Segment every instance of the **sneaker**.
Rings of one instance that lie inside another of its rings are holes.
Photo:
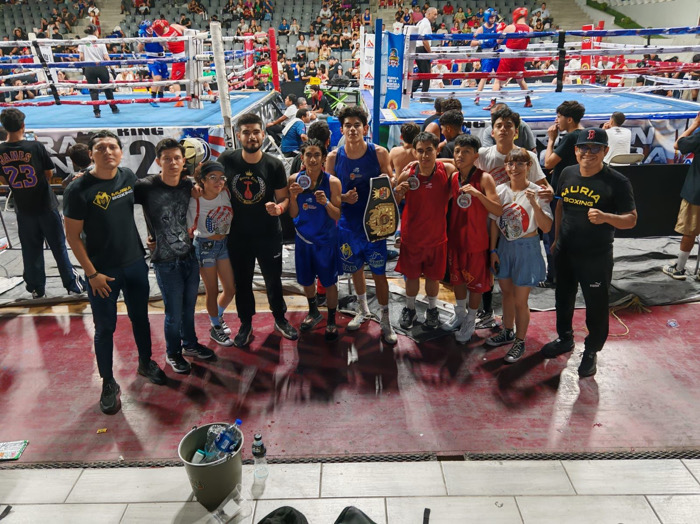
[[[490,111],[497,102],[496,98],[492,98],[489,105],[488,106],[483,108],[485,110]]]
[[[310,313],[305,317],[300,326],[300,330],[304,332],[310,331],[324,319],[322,315],[318,310],[314,313]]]
[[[381,316],[380,323],[383,338],[386,343],[392,345],[396,344],[398,340],[396,333],[391,325],[388,311],[383,311]]]
[[[176,354],[172,355],[166,355],[166,361],[172,368],[176,373],[188,373],[191,369],[189,362],[183,358],[182,354]]]
[[[524,355],[525,351],[525,344],[523,340],[515,338],[515,341],[508,352],[504,358],[505,363],[513,363],[517,361]]]
[[[32,292],[32,297],[33,299],[37,299],[45,297],[45,291],[41,290],[37,291],[37,290],[33,291]]]
[[[415,309],[409,309],[408,307],[404,307],[401,312],[400,325],[401,329],[407,330],[412,328],[417,318],[417,315]]]
[[[480,104],[480,97],[478,94],[475,98],[474,103],[475,105],[479,106]]]
[[[99,111],[95,112],[94,113],[95,118],[101,118],[101,112]]]
[[[427,309],[426,314],[426,318],[423,327],[424,329],[433,330],[437,329],[440,325],[439,314],[438,307]]]
[[[392,260],[397,259],[399,255],[399,251],[395,249],[388,249],[387,251],[386,260]]]
[[[158,385],[162,385],[166,384],[167,380],[165,373],[161,370],[155,361],[149,359],[148,363],[143,363],[140,359],[137,372],[141,375],[146,377],[153,383]]]
[[[207,347],[197,342],[194,346],[190,347],[183,347],[182,352],[183,356],[194,357],[201,360],[207,360],[213,358],[215,355],[214,351]]]
[[[597,370],[597,352],[588,352],[588,350],[584,350],[583,356],[580,364],[578,370],[579,377],[583,378],[592,376],[596,374]]]
[[[81,295],[85,293],[87,289],[87,284],[86,280],[82,277],[78,277],[72,282],[70,286],[67,290],[69,296],[77,295]]]
[[[458,312],[455,308],[455,312],[446,323],[442,324],[441,328],[446,331],[454,331],[460,329],[467,317],[466,311],[460,311]]]
[[[540,351],[544,358],[555,358],[560,355],[569,352],[573,350],[575,346],[575,343],[573,339],[569,340],[563,340],[557,337],[557,339],[544,345]]]
[[[219,316],[221,317],[218,317],[219,325],[227,335],[230,335],[232,331],[231,330],[230,328],[226,323],[223,316]]]
[[[248,323],[242,323],[237,334],[234,338],[233,345],[239,348],[243,347],[249,344],[252,334],[252,324]]]
[[[119,108],[115,105],[110,105],[111,110],[113,114],[119,114],[120,112]]]
[[[485,344],[492,347],[496,347],[515,342],[515,334],[513,330],[505,328],[502,328],[497,335],[490,337],[486,339]]]
[[[550,280],[544,280],[539,282],[538,281],[537,287],[542,288],[550,289],[554,289],[556,287],[554,282]]]
[[[150,102],[150,105],[153,107],[160,107],[160,105],[158,103],[154,102]]]
[[[497,323],[493,314],[493,311],[478,310],[476,318],[476,329],[493,329],[497,327]]]
[[[458,343],[466,344],[470,341],[475,330],[476,318],[470,320],[467,316],[464,320],[459,330],[455,334],[455,338]]]
[[[369,319],[371,314],[370,315],[369,311],[365,312],[361,310],[359,310],[348,324],[346,329],[350,331],[354,331],[359,329],[363,323]]]
[[[229,347],[235,344],[225,332],[221,326],[212,326],[210,329],[210,338],[218,344],[222,346]]]
[[[102,391],[100,399],[100,408],[103,413],[109,415],[117,413],[121,409],[121,404],[119,396],[120,394],[120,388],[114,379],[113,379],[103,381]]]
[[[290,340],[298,340],[298,333],[296,329],[284,318],[280,320],[276,320],[274,325],[275,329],[279,332],[286,338]]]
[[[533,107],[533,105],[530,96],[526,96],[525,98],[525,102],[524,106],[525,108],[529,108]]]
[[[666,265],[662,267],[662,272],[670,276],[676,280],[686,280],[686,275],[685,270],[680,270],[676,268],[676,264],[671,265]]]

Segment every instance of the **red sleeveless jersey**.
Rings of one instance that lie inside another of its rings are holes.
[[[505,47],[509,49],[518,50],[522,50],[527,49],[530,39],[528,38],[516,38],[511,39],[507,39],[506,42]],[[526,33],[530,32],[530,27],[525,24],[515,24],[516,32],[521,32]]]
[[[450,218],[448,228],[448,248],[468,252],[481,252],[489,249],[488,212],[479,199],[472,197],[471,204],[468,208],[460,208],[457,204],[456,200],[460,193],[461,184],[456,173],[452,180],[451,191],[453,200],[450,212]],[[469,183],[479,191],[483,193],[481,182],[484,171],[477,168],[472,175]]]
[[[417,165],[412,169],[412,173],[419,178],[420,186],[415,190],[408,190],[405,199],[405,204],[401,220],[401,241],[411,247],[431,247],[439,245],[447,241],[447,222],[446,217],[448,204],[450,196],[450,181],[442,162],[437,161],[434,173],[430,176],[422,176],[418,174]]]
[[[170,51],[174,54],[185,53],[185,41],[180,41],[178,42],[168,42],[167,45]],[[163,36],[166,37],[175,37],[182,36],[181,33],[171,26],[169,26]]]

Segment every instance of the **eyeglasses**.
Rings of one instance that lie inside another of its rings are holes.
[[[577,149],[583,154],[589,153],[595,155],[599,154],[600,152],[604,150],[605,146],[599,145],[576,145]]]
[[[209,181],[216,182],[221,181],[226,182],[227,179],[225,175],[221,176],[213,174],[211,174],[204,177]]]
[[[518,168],[524,168],[530,165],[528,164],[530,163],[521,161],[519,162],[507,162],[504,164],[506,168],[511,168],[509,169]]]

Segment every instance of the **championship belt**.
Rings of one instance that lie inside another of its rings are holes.
[[[364,227],[367,239],[372,242],[384,239],[394,234],[398,228],[399,216],[398,206],[396,202],[390,180],[388,176],[384,175],[370,179],[370,190],[364,214]]]

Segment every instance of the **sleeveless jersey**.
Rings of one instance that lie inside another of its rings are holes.
[[[443,162],[437,161],[435,171],[431,176],[422,176],[417,173],[417,165],[412,168],[412,174],[416,175],[420,181],[419,189],[408,191],[405,197],[405,203],[401,220],[401,242],[411,247],[430,247],[439,245],[447,241],[446,231],[447,227],[446,218],[451,186]]]
[[[167,45],[170,51],[175,55],[185,52],[185,41],[180,41],[178,42],[168,42]],[[165,32],[163,36],[166,37],[175,37],[182,36],[176,29],[169,25],[168,28]]]
[[[522,50],[527,49],[530,40],[529,38],[511,39],[506,40],[505,48],[516,50]],[[525,24],[515,24],[516,32],[521,32],[526,33],[530,32],[529,26]]]
[[[346,203],[342,204],[339,226],[365,236],[364,227],[364,218],[365,208],[369,197],[370,179],[381,175],[381,170],[374,144],[368,142],[365,154],[360,159],[348,159],[344,146],[338,149],[335,164],[335,176],[340,179],[342,186],[342,192],[346,193],[354,188],[358,194],[358,201],[353,204]]]
[[[164,49],[161,43],[155,42],[148,42],[144,44],[144,51],[147,55],[158,56],[163,54]],[[149,34],[143,30],[139,30],[139,36],[144,38],[158,36],[154,34]]]
[[[461,184],[456,172],[451,184],[452,204],[450,211],[448,230],[448,248],[468,252],[479,252],[487,250],[489,246],[488,212],[479,199],[472,197],[472,204],[467,208],[461,208],[456,204],[456,200],[460,193]],[[468,182],[479,191],[483,192],[481,182],[484,171],[476,168]]]
[[[483,39],[481,45],[482,49],[494,49],[498,47],[498,42],[496,38],[491,38],[487,39]],[[497,34],[497,27],[494,23],[491,28],[488,28],[486,24],[482,24],[482,34],[486,35],[487,34]]]
[[[328,214],[325,207],[317,202],[314,193],[319,190],[324,191],[329,202],[331,197],[330,174],[322,171],[319,177],[320,181],[317,186],[301,193],[296,197],[299,213],[293,220],[298,237],[306,243],[321,246],[331,245],[337,243],[337,229],[335,221]],[[303,170],[300,174],[305,173]]]

